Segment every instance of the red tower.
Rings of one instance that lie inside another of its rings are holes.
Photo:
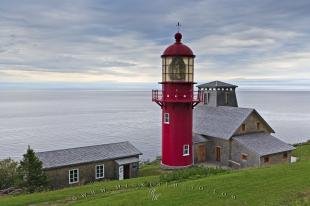
[[[161,56],[162,58],[162,83],[162,91],[154,90],[152,92],[152,100],[162,107],[162,167],[174,169],[190,166],[193,164],[192,148],[192,117],[193,109],[200,101],[201,97],[200,93],[194,94],[193,88],[194,68],[194,60],[195,56],[190,48],[181,43],[182,36],[179,32],[175,34],[175,43],[168,47]]]

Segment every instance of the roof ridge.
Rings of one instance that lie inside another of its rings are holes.
[[[51,150],[36,152],[35,152],[36,154],[43,153],[52,152],[61,151],[74,149],[85,148],[100,146],[107,145],[111,145],[115,144],[126,143],[126,142],[132,145],[129,141],[120,141],[122,142],[117,142],[102,144],[90,145],[86,146],[74,147],[61,149]]]
[[[197,86],[198,88],[201,87],[207,87],[205,88],[209,87],[211,88],[214,87],[225,87],[223,88],[228,87],[226,88],[233,87],[237,87],[239,86],[235,85],[221,81],[217,80],[213,81],[205,83],[200,84]]]

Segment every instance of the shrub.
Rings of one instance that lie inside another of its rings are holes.
[[[160,175],[160,181],[165,182],[175,181],[185,179],[195,179],[208,176],[210,175],[214,175],[222,173],[228,173],[228,171],[223,169],[217,168],[209,168],[201,166],[193,166],[193,167],[182,169],[177,170],[172,172]]]
[[[19,181],[19,177],[17,172],[18,164],[17,162],[9,158],[0,161],[0,189],[5,189],[11,187],[13,187],[17,185]]]

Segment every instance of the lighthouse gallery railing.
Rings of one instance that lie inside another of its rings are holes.
[[[189,97],[183,96],[182,95],[178,96],[176,95],[172,97],[166,98],[163,97],[163,93],[162,90],[152,90],[152,101],[155,102],[161,106],[162,106],[163,102],[186,102],[191,101],[193,104],[193,106],[196,106],[199,102],[203,101],[203,91],[200,90],[196,91],[193,92],[193,96],[189,99]]]

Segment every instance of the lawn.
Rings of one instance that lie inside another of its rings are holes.
[[[291,164],[276,165],[269,167],[248,169],[204,177],[192,180],[190,179],[168,182],[160,181],[160,170],[158,170],[158,163],[146,165],[141,168],[141,173],[144,177],[121,181],[115,181],[101,182],[78,187],[68,188],[62,190],[11,197],[0,197],[0,205],[27,205],[31,204],[38,205],[178,205],[267,205],[310,205],[310,145],[298,146],[294,154],[301,157],[297,163]]]

